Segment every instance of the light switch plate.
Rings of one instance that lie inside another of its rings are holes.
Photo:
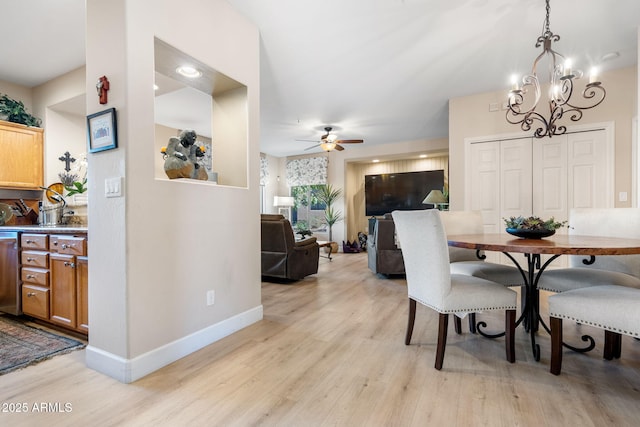
[[[122,185],[123,177],[114,177],[105,179],[105,197],[109,198],[114,197],[122,197]]]

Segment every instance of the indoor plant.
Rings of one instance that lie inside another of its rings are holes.
[[[330,183],[322,186],[317,196],[319,201],[325,204],[325,223],[327,224],[329,231],[329,241],[332,242],[332,226],[337,222],[343,219],[342,212],[334,209],[333,204],[342,194],[342,189],[334,189]],[[337,251],[337,243],[333,251]]]
[[[17,101],[5,95],[0,95],[0,116],[7,117],[4,119],[10,122],[22,124],[29,126],[41,127],[41,123],[40,119],[28,113],[24,105],[21,101]]]
[[[520,237],[533,238],[538,238],[547,237],[553,235],[557,229],[566,226],[567,221],[559,222],[555,221],[554,216],[547,220],[543,220],[536,216],[525,217],[520,216],[516,217],[511,217],[508,219],[504,218],[507,233]]]

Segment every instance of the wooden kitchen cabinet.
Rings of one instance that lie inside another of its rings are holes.
[[[88,257],[84,256],[78,256],[76,259],[76,303],[77,311],[76,315],[77,323],[76,328],[80,331],[88,334],[88,261]]]
[[[23,233],[21,237],[21,250],[22,308],[23,313],[88,335],[88,272],[87,239],[86,234],[51,234]]]
[[[74,329],[76,328],[76,272],[75,257],[71,255],[50,253],[50,269],[51,273],[50,288],[50,321],[54,323]]]
[[[22,283],[22,309],[23,313],[45,320],[49,320],[50,295],[49,284],[49,254],[46,250],[48,249],[48,235],[38,234],[22,233],[20,240],[20,245],[22,249],[20,257],[22,266],[20,270],[20,276]]]
[[[0,120],[0,164],[0,188],[37,189],[43,185],[44,168],[43,129],[23,125]]]

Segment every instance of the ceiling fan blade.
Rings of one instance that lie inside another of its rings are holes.
[[[343,151],[344,149],[345,148],[340,145],[338,144],[337,143],[334,149],[337,151]]]
[[[307,151],[313,149],[320,146],[318,145],[320,144],[316,144],[316,145],[311,146],[304,149],[304,151]]]
[[[364,141],[360,139],[355,140],[355,139],[353,140],[338,140],[335,142],[341,144],[350,143],[363,143]]]
[[[295,139],[295,141],[306,142],[312,142],[316,143],[319,141],[315,140],[301,139]]]

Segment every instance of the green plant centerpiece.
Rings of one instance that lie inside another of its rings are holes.
[[[525,217],[519,216],[517,217],[511,217],[508,219],[504,218],[507,233],[523,238],[538,239],[555,234],[556,230],[567,225],[567,221],[559,222],[552,217],[547,221],[535,216]]]
[[[342,190],[333,188],[332,184],[327,184],[321,187],[317,197],[320,202],[325,204],[325,215],[324,219],[329,231],[329,241],[333,241],[332,236],[332,226],[337,222],[343,219],[342,212],[333,208],[333,203],[342,196]]]
[[[23,102],[15,100],[3,94],[0,94],[0,116],[5,117],[7,121],[21,124],[29,126],[40,127],[42,120],[32,115],[27,112]]]

